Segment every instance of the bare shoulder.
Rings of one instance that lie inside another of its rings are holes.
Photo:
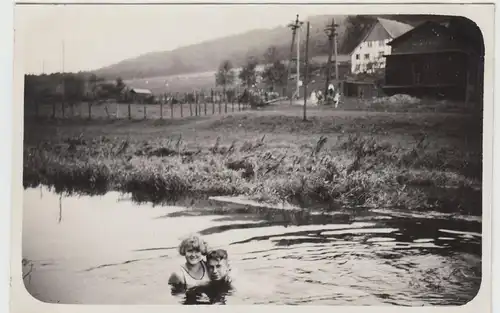
[[[184,282],[183,274],[181,273],[180,269],[173,271],[170,276],[169,279],[168,283],[171,284],[183,284]]]

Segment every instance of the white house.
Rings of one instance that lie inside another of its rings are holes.
[[[413,27],[407,24],[396,21],[381,18],[377,18],[377,22],[372,27],[356,47],[351,54],[351,72],[356,74],[363,72],[370,72],[377,68],[385,68],[385,57],[383,56],[391,53],[391,47],[387,43],[393,39],[413,29]]]

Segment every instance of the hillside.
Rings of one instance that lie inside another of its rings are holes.
[[[240,34],[199,43],[183,47],[170,51],[148,53],[134,58],[125,60],[113,65],[94,71],[96,75],[110,79],[121,77],[125,79],[153,77],[211,71],[215,70],[222,60],[230,59],[235,67],[242,66],[248,57],[252,56],[263,60],[263,56],[269,47],[274,46],[277,50],[279,58],[289,58],[291,31],[284,25],[270,29],[259,29]],[[308,18],[311,25],[310,36],[310,53],[311,57],[319,56],[327,54],[328,48],[327,38],[324,32],[324,27],[330,23],[332,16],[338,25],[337,31],[339,44],[338,49],[339,54],[347,54],[351,52],[378,16],[371,16],[321,15]],[[384,16],[383,17],[401,21],[414,25],[431,18],[427,16]]]

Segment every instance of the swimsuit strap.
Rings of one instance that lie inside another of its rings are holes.
[[[183,277],[183,281],[184,279],[183,284],[186,285],[187,285],[187,280],[186,276],[187,272],[185,268],[183,267],[185,266],[180,265],[182,266],[180,266]]]
[[[182,273],[183,271],[184,283],[186,285],[188,285],[188,282],[191,282],[196,285],[196,284],[200,282],[205,278],[207,271],[206,266],[202,260],[201,262],[202,267],[203,271],[203,274],[201,278],[197,279],[192,276],[186,268],[182,265],[181,264]]]

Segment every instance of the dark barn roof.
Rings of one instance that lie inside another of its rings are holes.
[[[477,54],[484,55],[484,44],[481,32],[473,22],[469,23],[463,20],[465,18],[454,18],[441,21],[428,21],[421,24],[409,31],[394,39],[387,44],[394,47],[412,38],[416,33],[428,30],[432,31],[436,37],[440,36],[445,38],[457,44],[448,48],[440,48],[438,52],[451,52],[458,51]],[[418,51],[413,53],[425,53],[425,51]],[[394,55],[403,54],[395,52]],[[411,52],[409,51],[404,54],[411,54]]]

